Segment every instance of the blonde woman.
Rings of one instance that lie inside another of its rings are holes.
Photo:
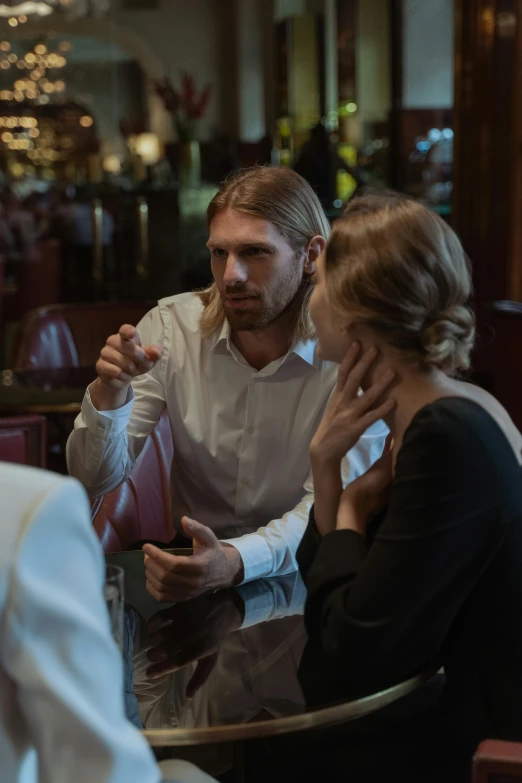
[[[486,392],[459,379],[458,372],[467,369],[474,338],[474,319],[469,303],[472,290],[468,261],[454,232],[436,215],[422,205],[393,193],[356,199],[336,224],[326,250],[318,262],[311,311],[317,330],[319,356],[341,364],[336,391],[310,447],[316,502],[297,557],[309,591],[305,617],[310,638],[320,647],[344,692],[369,693],[406,679],[434,664],[444,666],[446,681],[442,710],[443,725],[472,745],[484,737],[522,740],[522,437],[499,402]],[[393,440],[385,456],[343,491],[339,471],[341,455],[351,448],[377,414],[384,416]]]

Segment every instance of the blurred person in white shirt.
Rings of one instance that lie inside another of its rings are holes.
[[[112,637],[103,591],[105,571],[102,550],[91,525],[89,503],[79,482],[46,471],[0,462],[0,721],[0,780],[4,783],[157,783],[163,778],[182,783],[209,783],[213,780],[186,762],[163,762],[160,770],[144,737],[125,717],[122,656]]]
[[[243,170],[224,183],[207,208],[213,284],[203,292],[182,294],[164,299],[135,327],[123,324],[118,333],[109,337],[96,366],[98,377],[88,389],[67,448],[69,472],[81,480],[92,498],[108,493],[127,479],[148,435],[167,407],[173,436],[174,454],[170,485],[174,529],[194,543],[194,557],[179,557],[148,544],[144,546],[148,591],[159,601],[182,601],[212,590],[267,576],[280,576],[297,570],[295,554],[305,528],[313,497],[308,448],[336,383],[337,367],[317,357],[315,335],[308,309],[316,260],[324,249],[331,228],[316,195],[303,178],[289,169],[266,167]],[[362,438],[343,463],[343,484],[364,473],[382,453],[387,428],[379,421]]]

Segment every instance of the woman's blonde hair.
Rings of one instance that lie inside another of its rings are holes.
[[[299,175],[290,169],[265,166],[240,170],[225,181],[211,201],[207,210],[207,224],[209,229],[215,215],[221,210],[228,208],[268,221],[277,228],[297,254],[313,236],[319,235],[327,239],[330,233],[330,225],[317,196],[309,184]],[[208,335],[224,324],[225,315],[219,292],[215,283],[208,288],[198,293],[205,307],[199,324],[203,334]],[[295,322],[293,339],[307,341],[315,336],[315,330],[309,314],[309,302],[313,287],[304,280],[295,303]]]
[[[329,302],[337,311],[369,329],[404,357],[423,369],[437,367],[451,374],[468,368],[475,335],[474,315],[469,306],[472,293],[470,264],[454,231],[436,214],[421,204],[397,193],[384,192],[358,197],[348,204],[341,219],[335,222],[325,256],[325,276]]]

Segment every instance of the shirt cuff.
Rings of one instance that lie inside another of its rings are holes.
[[[241,629],[245,629],[266,621],[270,618],[274,611],[275,603],[274,593],[266,588],[265,584],[258,582],[252,582],[251,584],[245,585],[236,590],[244,601],[244,617]]]
[[[129,388],[125,405],[113,411],[98,411],[93,405],[90,394],[90,387],[87,388],[82,405],[82,417],[87,428],[94,436],[101,438],[108,438],[109,434],[113,437],[117,437],[126,429],[129,422],[134,401],[134,395],[131,385]]]
[[[273,569],[273,556],[270,548],[262,536],[255,533],[251,533],[232,539],[223,540],[222,543],[232,546],[238,551],[242,559],[244,571],[244,578],[241,584],[243,584],[265,576],[270,576]]]

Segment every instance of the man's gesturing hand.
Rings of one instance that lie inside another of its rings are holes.
[[[115,408],[125,404],[128,386],[133,378],[149,372],[159,360],[163,353],[163,347],[158,344],[143,346],[139,335],[135,327],[125,324],[120,329],[118,333],[109,337],[101,352],[96,367],[98,378],[91,390],[91,398],[94,405],[98,410],[105,410]]]
[[[163,350],[162,345],[143,346],[139,335],[135,327],[125,324],[120,329],[118,334],[110,336],[101,352],[100,357],[96,365],[98,376],[102,382],[117,389],[121,389],[129,384],[133,378],[150,371],[162,356]]]
[[[212,591],[238,584],[243,578],[243,564],[240,554],[234,547],[222,545],[211,530],[206,526],[184,516],[182,523],[184,530],[193,540],[194,555],[190,556],[177,556],[159,549],[151,544],[146,544],[143,548],[145,555],[145,569],[147,590],[157,600],[163,602],[175,602],[184,601]]]

